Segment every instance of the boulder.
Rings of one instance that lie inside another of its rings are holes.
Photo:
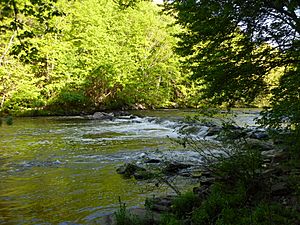
[[[282,169],[281,169],[278,167],[271,167],[273,168],[269,168],[262,171],[262,174],[263,178],[268,178],[272,176],[273,176],[277,177],[283,173]]]
[[[248,138],[247,140],[246,138],[246,146],[244,147],[247,147],[251,149],[258,149],[262,151],[274,150],[272,149],[274,149],[274,145],[270,142],[257,139]]]
[[[124,176],[125,178],[129,178],[133,176],[139,172],[144,171],[145,173],[146,169],[143,168],[131,163],[127,163],[121,166],[116,170],[118,174],[120,174]]]
[[[247,137],[248,134],[246,129],[242,128],[243,127],[233,126],[228,126],[228,127],[221,128],[223,129],[219,132],[219,138],[223,140],[236,140]]]
[[[173,174],[178,172],[179,170],[184,169],[185,169],[191,166],[191,165],[184,164],[175,162],[169,162],[171,163],[167,163],[167,164],[163,170],[165,174]]]
[[[201,177],[200,180],[200,184],[203,185],[209,186],[213,184],[215,182],[215,178],[213,177]]]
[[[264,131],[254,131],[250,134],[250,138],[256,139],[263,140],[269,139],[269,135]]]
[[[142,170],[138,169],[138,170],[134,172],[133,177],[137,180],[145,180],[152,179],[156,176],[155,175],[154,173],[150,171]],[[141,169],[143,169],[142,167]]]
[[[90,117],[93,119],[106,120],[110,120],[114,119],[114,115],[111,113],[100,112],[96,112]]]
[[[265,158],[269,158],[276,159],[274,158],[280,159],[280,158],[285,156],[286,155],[282,152],[275,149],[271,149],[271,150],[262,151],[261,153],[263,157],[264,156]]]

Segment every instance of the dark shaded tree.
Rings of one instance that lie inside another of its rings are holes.
[[[270,0],[178,0],[165,3],[166,10],[175,16],[177,20],[185,29],[179,36],[181,39],[178,50],[181,55],[186,57],[185,65],[191,69],[194,79],[200,79],[204,86],[203,90],[205,99],[215,104],[229,103],[229,107],[241,100],[251,102],[260,94],[268,89],[264,78],[269,71],[277,67],[285,67],[285,72],[281,77],[278,86],[272,88],[271,108],[265,112],[262,122],[266,125],[277,127],[288,121],[291,127],[299,127],[300,103],[300,76],[299,72],[300,24],[300,2],[295,0],[286,1]]]

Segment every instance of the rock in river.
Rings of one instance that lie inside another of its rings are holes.
[[[100,112],[96,112],[91,116],[89,116],[89,118],[94,119],[106,120],[110,120],[114,119],[114,114],[110,113]]]
[[[122,175],[126,178],[130,178],[130,177],[135,175],[136,174],[138,175],[136,176],[140,176],[137,174],[141,174],[141,172],[146,172],[146,169],[143,168],[131,163],[127,163],[121,166],[117,169],[117,173]]]

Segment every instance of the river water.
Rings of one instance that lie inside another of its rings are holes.
[[[116,168],[125,162],[129,162],[145,152],[166,151],[185,151],[182,146],[176,144],[170,139],[178,137],[178,132],[181,125],[178,119],[185,115],[191,115],[195,112],[169,111],[142,111],[143,117],[129,118],[125,117],[112,120],[90,120],[77,117],[15,118],[13,126],[3,125],[0,129],[0,224],[94,224],[103,216],[117,209],[119,196],[130,207],[142,206],[145,197],[161,193],[170,193],[169,189],[154,189],[144,182],[131,179],[124,179],[116,173]],[[238,122],[252,125],[256,113],[241,113],[238,118]]]

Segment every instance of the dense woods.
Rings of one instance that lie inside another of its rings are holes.
[[[77,1],[14,1],[1,2],[1,73],[0,78],[1,111],[11,112],[31,110],[46,110],[61,114],[76,113],[89,109],[115,109],[139,107],[145,108],[177,106],[186,104],[191,84],[179,70],[179,57],[172,51],[177,42],[174,34],[178,32],[180,26],[170,26],[174,20],[171,16],[161,14],[161,9],[152,2],[145,2],[99,1],[95,0]]]
[[[0,85],[1,100],[0,105],[2,112],[8,113],[40,110],[60,114],[67,114],[100,109],[109,109],[191,107],[218,105],[229,107],[240,106],[272,106],[266,112],[262,122],[276,127],[284,122],[283,117],[288,116],[294,126],[298,124],[299,116],[299,5],[296,1],[283,2],[275,1],[242,2],[238,1],[178,1],[166,2],[164,7],[148,1],[109,1],[87,0],[82,1],[26,0],[6,0],[1,2]]]

